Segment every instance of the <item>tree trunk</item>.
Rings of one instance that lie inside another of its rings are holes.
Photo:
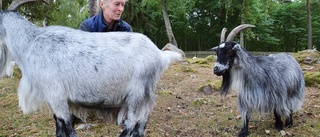
[[[310,4],[310,0],[307,0],[307,12],[308,16],[307,14],[308,18],[308,49],[312,49],[312,24],[311,15]]]
[[[161,4],[162,6],[162,10],[165,23],[167,33],[169,40],[170,43],[178,47],[178,45],[173,33],[169,17],[167,11],[166,4],[165,6],[166,1],[164,0],[162,0]]]
[[[242,7],[241,20],[241,24],[244,24],[244,20],[245,14],[244,16],[245,12],[245,0],[243,0]],[[246,48],[244,44],[244,35],[243,31],[240,31],[240,45]]]
[[[99,4],[99,0],[88,0],[89,8],[88,9],[88,13],[89,17],[95,16],[100,10]]]

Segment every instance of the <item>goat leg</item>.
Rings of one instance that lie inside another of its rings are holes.
[[[291,128],[293,125],[292,112],[292,110],[289,116],[290,117],[286,117],[285,126],[286,127]]]
[[[61,118],[58,118],[54,113],[54,118],[56,122],[56,137],[77,137],[77,136],[73,128],[73,124],[72,124],[71,120],[66,120],[66,121]]]
[[[146,127],[147,122],[138,122],[135,126],[135,128],[133,130],[132,137],[143,137],[144,135],[144,134]]]
[[[147,122],[147,121],[144,122],[140,121],[135,123],[130,120],[127,119],[124,123],[126,124],[124,125],[126,125],[124,129],[120,135],[119,137],[143,137],[144,135],[145,130]],[[134,127],[132,126],[133,124],[134,126]]]
[[[244,137],[248,136],[249,133],[248,130],[249,119],[250,118],[246,117],[246,121],[243,126],[241,130],[238,135],[240,137]]]
[[[54,113],[54,118],[56,122],[56,137],[66,137],[66,134],[64,128],[63,130],[64,124],[64,122],[62,122],[57,118],[55,114]]]
[[[123,130],[119,136],[120,137],[128,137],[132,136],[136,137],[138,136],[136,132],[135,134],[134,131],[137,127],[139,127],[138,123],[140,123],[135,121],[137,120],[132,120],[129,118],[131,116],[128,116],[128,118],[124,121],[124,124],[125,126]]]
[[[120,137],[127,137],[131,136],[132,132],[133,129],[129,128],[128,128],[127,124],[119,136]]]
[[[83,123],[83,121],[79,118],[74,115],[71,115],[70,119],[71,117],[71,120],[73,129],[75,126],[75,124]]]
[[[283,129],[283,123],[281,119],[281,116],[275,111],[277,110],[274,110],[275,122],[275,128],[279,131]]]

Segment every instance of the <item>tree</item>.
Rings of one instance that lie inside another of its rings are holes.
[[[48,9],[46,10],[42,9],[42,11],[46,11],[46,18],[48,18],[48,25],[59,25],[71,27],[77,29],[79,28],[80,23],[88,17],[88,13],[86,9],[87,1],[85,0],[71,0],[65,1],[67,0],[54,0],[56,1],[51,1],[51,2],[48,7],[44,7]],[[33,10],[32,13],[34,13]]]
[[[178,47],[178,45],[173,33],[173,32],[170,21],[167,11],[166,2],[166,0],[162,0],[161,3],[163,16],[165,23],[167,33],[169,40],[170,43]]]
[[[312,22],[311,15],[310,4],[310,0],[307,0],[307,12],[308,16],[307,14],[308,18],[308,49],[311,49],[312,47]]]
[[[88,0],[88,6],[89,4],[88,11],[88,16],[91,17],[96,15],[100,11],[99,4],[99,0]]]

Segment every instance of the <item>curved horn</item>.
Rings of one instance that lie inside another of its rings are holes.
[[[37,2],[35,1],[43,2],[47,4],[49,3],[45,0],[14,0],[10,6],[9,5],[8,10],[15,10],[20,6],[26,3],[31,2]]]
[[[220,43],[225,42],[225,33],[227,32],[227,28],[223,28],[221,32]]]
[[[256,26],[249,24],[244,24],[240,25],[233,29],[229,34],[226,40],[226,42],[231,42],[235,37],[238,33],[244,29],[249,28],[253,28]]]

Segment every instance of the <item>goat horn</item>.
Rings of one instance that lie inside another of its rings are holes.
[[[223,28],[221,32],[220,43],[225,42],[225,33],[227,32],[227,28]]]
[[[43,2],[47,4],[48,4],[48,1],[46,0],[14,0],[10,6],[9,5],[8,10],[15,10],[20,6],[26,3],[31,2],[37,2],[35,1]]]
[[[253,28],[256,26],[249,24],[244,24],[240,25],[233,29],[229,34],[226,40],[226,42],[231,42],[235,37],[238,33],[244,29],[249,28]]]

